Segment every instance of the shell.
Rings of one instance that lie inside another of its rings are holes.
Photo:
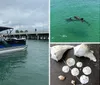
[[[64,66],[63,65],[62,70],[64,73],[68,73],[69,71],[69,67],[68,66]]]
[[[89,81],[89,77],[84,75],[83,74],[80,78],[80,82],[83,84],[87,84]]]
[[[76,81],[75,83],[75,80],[71,80],[71,84],[74,85],[75,85]]]
[[[74,47],[74,55],[80,57],[84,57],[82,56],[86,57],[95,62],[97,61],[95,56],[93,54],[93,50],[92,52],[86,44],[80,44],[82,45],[78,45]]]
[[[78,76],[79,74],[79,70],[77,68],[73,68],[71,71],[71,74],[74,76]]]
[[[57,77],[60,78],[58,79],[62,81],[65,80],[65,76],[61,75]]]
[[[64,53],[68,50],[74,47],[70,45],[56,45],[52,47],[51,48],[51,58],[57,61],[61,60],[63,56]]]
[[[83,68],[83,72],[86,76],[87,75],[91,74],[92,71],[90,67],[88,66],[87,66]]]

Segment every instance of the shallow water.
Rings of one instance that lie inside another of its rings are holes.
[[[60,0],[51,0],[51,23],[50,27],[51,31],[51,42],[99,42],[100,40],[100,29],[99,24],[100,20],[99,11],[99,0],[62,0],[64,1]],[[78,16],[84,18],[89,24],[90,22],[90,27],[88,24],[77,21],[72,22],[68,22],[64,19],[66,19],[74,16]]]
[[[27,51],[14,52],[12,53],[3,54],[1,55],[0,53],[0,85],[48,85],[48,41],[42,41],[34,40],[31,40],[27,41],[27,43],[28,46]]]

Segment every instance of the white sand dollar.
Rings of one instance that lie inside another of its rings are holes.
[[[73,68],[71,71],[71,73],[74,77],[75,76],[79,75],[79,70],[77,68]]]
[[[64,66],[63,65],[62,70],[64,73],[68,73],[69,71],[69,67],[68,66]]]
[[[87,75],[91,74],[92,71],[90,67],[88,66],[87,66],[83,68],[83,72],[86,76]]]
[[[75,60],[72,58],[68,58],[66,62],[69,67],[70,65],[70,67],[75,65]]]
[[[83,74],[80,78],[80,82],[83,84],[87,84],[89,81],[89,77],[84,75]]]
[[[78,62],[77,61],[76,66],[80,68],[81,66],[82,68],[83,64],[82,62]]]
[[[50,48],[51,52],[51,58],[57,61],[58,61],[62,58],[64,53],[69,49],[73,48],[73,46],[69,45],[56,45],[54,46],[53,46]]]

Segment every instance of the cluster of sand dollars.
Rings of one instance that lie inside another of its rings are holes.
[[[96,62],[96,59],[94,55],[93,54],[93,50],[92,52],[86,44],[80,44],[82,45],[78,45],[74,47],[75,46],[67,45],[58,45],[51,47],[51,58],[57,61],[60,61],[58,60],[62,59],[63,54],[69,49],[75,48],[74,49],[74,55],[80,57],[84,56],[85,57],[86,57],[95,62]],[[74,58],[68,58],[65,62],[64,60],[65,66],[62,67],[62,71],[65,73],[69,73],[67,72],[71,71],[71,75],[74,76],[78,76],[80,72],[79,67],[80,69],[83,65],[83,63],[79,61],[77,62],[76,63]],[[81,83],[82,84],[86,84],[89,82],[89,78],[88,75],[90,75],[92,71],[90,67],[89,66],[85,66],[85,68],[84,66],[82,70],[83,74],[83,75],[80,76],[79,80]],[[57,77],[61,80],[64,80],[65,78],[65,76],[61,75]],[[75,85],[75,81],[73,80],[70,82],[74,85]],[[74,66],[76,64],[77,67],[73,67],[72,70],[70,67]]]
[[[67,73],[71,70],[71,71],[72,76],[78,76],[80,72],[81,71],[77,68],[80,68],[84,65],[83,64],[82,62],[78,62],[76,63],[77,69],[76,67],[72,68],[72,70],[70,67],[75,65],[75,60],[72,58],[68,58],[66,61],[65,65],[66,63],[66,65],[62,67],[62,71],[65,73]],[[83,71],[84,75],[81,75],[80,78],[80,82],[83,84],[85,84],[89,82],[89,77],[87,76],[85,76],[91,74],[92,71],[90,67],[89,66],[85,66],[87,67],[84,67],[82,71]],[[60,74],[60,78],[58,77],[60,80],[64,80],[65,78],[63,75],[61,79],[61,75]],[[75,85],[75,81],[73,79],[71,82],[73,85]],[[72,83],[72,82],[73,82],[74,83]]]

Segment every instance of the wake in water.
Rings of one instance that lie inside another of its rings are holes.
[[[67,22],[78,21],[82,22],[83,24],[83,22],[89,25],[90,27],[90,24],[85,20],[83,19],[85,18],[79,18],[81,17],[74,16],[73,18],[69,17],[71,18],[66,19]]]

